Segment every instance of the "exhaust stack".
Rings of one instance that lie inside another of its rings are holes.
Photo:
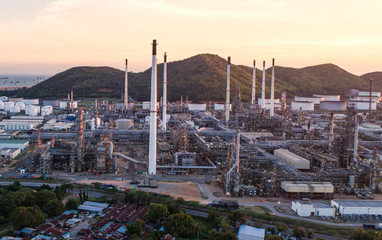
[[[262,88],[261,97],[262,101],[261,108],[264,109],[265,109],[265,61],[263,61],[263,65],[262,80]]]
[[[166,116],[167,106],[167,56],[165,52],[164,57],[164,61],[163,68],[164,66],[163,73],[163,103],[162,118],[163,116],[162,125],[162,130],[165,131],[166,131],[167,120]]]
[[[239,173],[240,163],[240,130],[237,131],[236,144],[236,172]]]
[[[253,69],[252,86],[252,90],[251,105],[253,106],[255,105],[256,93],[256,69],[255,64],[256,66],[256,62],[254,59],[253,64]]]
[[[157,69],[156,48],[157,44],[156,40],[153,40],[152,49],[152,60],[151,83],[151,93],[150,116],[150,128],[149,151],[149,159],[148,174],[153,175],[157,174],[156,173],[156,155],[157,151],[156,147],[157,129],[157,111],[156,107],[157,95]]]
[[[273,57],[272,62],[272,69],[271,86],[270,109],[270,116],[274,116],[274,83],[275,85],[274,81],[275,73],[274,63],[275,61]]]
[[[226,96],[225,113],[225,118],[227,126],[228,124],[230,112],[230,69],[231,57],[228,57],[227,70],[227,79]]]
[[[125,110],[128,110],[128,61],[126,58],[125,63],[125,83],[124,96],[124,100]]]

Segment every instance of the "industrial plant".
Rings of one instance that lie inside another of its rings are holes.
[[[152,44],[151,99],[146,102],[138,102],[129,98],[128,59],[125,60],[124,100],[117,102],[96,99],[91,101],[75,100],[75,90],[67,94],[67,99],[27,99],[1,97],[0,109],[11,117],[0,122],[0,145],[5,145],[0,154],[5,155],[29,144],[37,144],[38,156],[33,166],[34,174],[49,175],[59,172],[95,175],[111,174],[149,178],[159,175],[214,175],[226,197],[281,197],[291,199],[319,199],[332,200],[337,193],[352,195],[359,199],[373,199],[380,191],[382,117],[379,113],[381,94],[370,89],[360,89],[356,94],[345,96],[316,94],[312,96],[287,96],[288,92],[282,91],[279,97],[275,95],[275,59],[271,60],[272,72],[271,79],[266,79],[265,70],[267,62],[263,60],[261,82],[261,96],[256,96],[256,81],[260,81],[256,73],[256,61],[253,61],[252,91],[250,102],[242,102],[240,85],[233,85],[230,78],[231,56],[227,60],[226,83],[225,102],[201,103],[191,102],[193,96],[174,102],[168,101],[167,83],[175,79],[167,79],[167,53],[163,55],[163,93],[157,93],[157,43],[155,39]],[[331,204],[343,215],[347,214],[343,207],[354,203],[335,201]],[[294,202],[294,209],[301,208],[301,202]],[[266,96],[266,88],[270,84],[270,96]],[[313,205],[309,203],[309,208],[313,209]],[[328,210],[332,215],[335,210]]]

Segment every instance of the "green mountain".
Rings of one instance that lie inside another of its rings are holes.
[[[362,75],[361,78],[364,79],[369,85],[369,82],[372,78],[373,80],[372,86],[373,90],[373,91],[377,91],[376,89],[382,89],[382,72],[373,72]],[[377,90],[379,91],[381,90]]]
[[[168,63],[167,69],[168,91],[168,97],[170,101],[179,100],[181,96],[195,102],[206,101],[224,101],[225,99],[227,61],[219,56],[210,54],[200,54],[187,59]],[[124,84],[124,71],[108,67],[75,67],[55,75],[47,80],[31,88],[17,92],[19,96],[45,98],[65,98],[72,88],[76,97],[108,97],[121,98]],[[353,88],[364,90],[368,90],[368,82],[332,64],[326,64],[299,69],[275,66],[276,78],[276,91],[275,96],[279,97],[281,90],[286,90],[288,96],[310,96],[314,94],[338,94],[345,95]],[[249,101],[251,95],[252,67],[231,64],[231,97],[235,96],[235,87],[240,86],[243,101]],[[143,72],[137,73],[129,73],[129,96],[138,101],[148,101],[150,97],[150,88],[151,68]],[[158,99],[162,96],[163,64],[158,64]],[[256,97],[260,97],[262,72],[257,69]],[[271,75],[271,68],[267,68],[266,73],[266,94],[269,98]],[[382,91],[382,86],[376,86],[375,90]]]

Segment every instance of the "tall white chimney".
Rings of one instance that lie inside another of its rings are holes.
[[[156,47],[157,45],[156,40],[153,40],[152,49],[152,60],[151,83],[151,93],[150,116],[150,128],[149,151],[149,159],[148,174],[153,175],[157,174],[156,173],[156,149],[157,145],[156,141],[157,135],[157,111],[156,107],[157,95],[157,66],[156,51]]]
[[[124,96],[124,100],[125,110],[128,110],[128,61],[126,58],[125,63],[125,83]]]
[[[162,130],[165,131],[166,131],[167,120],[166,116],[167,112],[167,56],[165,52],[164,56],[163,73],[163,105],[162,118],[163,116],[162,125]]]
[[[225,113],[225,118],[227,125],[228,125],[230,110],[230,67],[231,59],[232,58],[228,57],[227,70],[227,79],[226,96]]]
[[[253,64],[253,71],[252,86],[252,90],[251,105],[253,106],[255,105],[256,93],[256,66],[255,68],[256,63],[254,59]]]
[[[265,109],[265,61],[263,61],[263,65],[262,80],[262,92],[261,92],[262,106],[261,104],[262,109]]]
[[[274,116],[274,86],[275,82],[273,81],[275,81],[274,76],[275,78],[275,72],[274,63],[275,61],[273,57],[272,62],[272,69],[271,86],[271,91],[270,108],[270,116]]]

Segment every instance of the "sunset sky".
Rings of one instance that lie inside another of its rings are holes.
[[[124,70],[124,59],[129,58],[129,70],[137,72],[149,68],[151,63],[151,43],[154,38],[158,41],[158,62],[163,62],[163,53],[167,52],[169,61],[181,60],[200,53],[214,53],[224,58],[231,56],[233,64],[251,65],[254,58],[258,61],[267,60],[267,67],[274,56],[277,65],[292,67],[302,67],[326,63],[333,63],[356,75],[374,71],[382,71],[382,0],[353,1],[349,0],[324,0],[318,1],[296,0],[117,0],[0,0],[0,74],[54,74],[74,66],[109,66]]]

